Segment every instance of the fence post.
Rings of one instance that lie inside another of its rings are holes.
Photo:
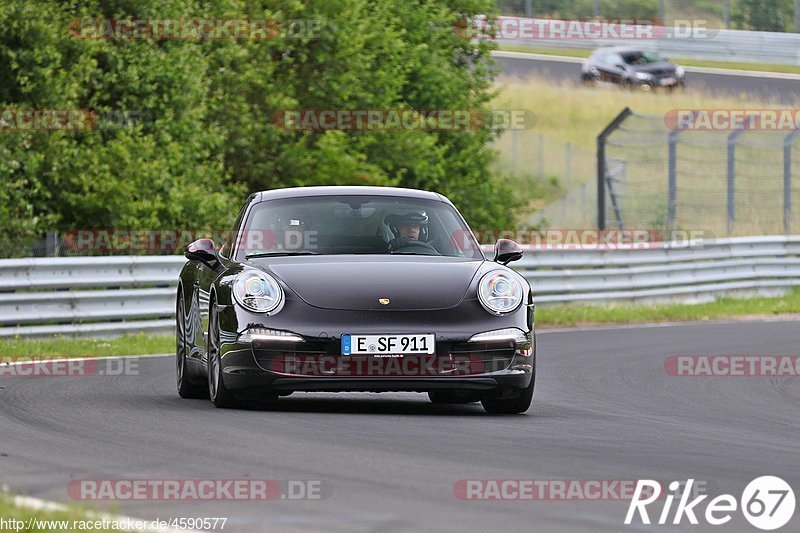
[[[525,16],[525,17],[529,18],[533,18],[533,13],[532,0],[525,0],[524,4]]]
[[[54,257],[58,256],[58,233],[53,231],[47,231],[45,235],[45,257]]]
[[[800,33],[800,0],[794,0],[794,33]]]
[[[725,17],[725,28],[729,30],[730,30],[731,26],[731,0],[725,0],[725,11],[724,9]]]
[[[675,130],[669,134],[668,141],[668,231],[671,232],[675,229],[675,225],[677,206],[677,191],[676,168],[676,157],[677,143],[681,130]]]
[[[544,164],[545,151],[544,150],[544,135],[540,133],[539,138],[538,163],[539,169],[538,167],[539,178],[543,179],[545,175]]]
[[[738,129],[729,134],[727,140],[727,235],[731,236],[733,229],[736,215],[735,208],[735,147],[739,137],[747,130],[743,129]]]
[[[568,190],[571,189],[572,161],[572,148],[571,143],[567,143],[565,148],[566,152],[565,158],[566,160],[565,164],[566,166],[565,172],[566,182],[566,187]]]
[[[519,141],[518,137],[519,133],[519,130],[511,129],[511,155],[513,172],[516,176],[522,174],[519,171],[518,156],[519,151],[518,149]]]
[[[800,130],[794,130],[785,136],[784,141],[783,161],[784,179],[784,210],[783,217],[784,233],[789,234],[791,230],[792,208],[792,148],[795,138],[800,134]]]
[[[614,132],[627,117],[633,113],[630,108],[626,107],[617,117],[615,117],[597,137],[597,195],[598,217],[598,229],[602,230],[606,229],[606,204],[605,200],[606,190],[606,142],[609,135]]]

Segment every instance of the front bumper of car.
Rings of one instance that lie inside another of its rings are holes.
[[[461,313],[454,309],[419,312],[404,311],[373,313],[327,310],[306,306],[302,321],[293,322],[290,304],[278,315],[268,319],[244,311],[236,306],[220,306],[222,371],[226,389],[256,398],[264,393],[299,391],[370,391],[374,392],[405,391],[460,390],[481,391],[485,397],[498,398],[513,396],[515,392],[528,386],[534,373],[536,347],[533,329],[532,309],[524,305],[514,313],[500,317],[489,316],[476,301],[462,303]],[[346,334],[391,334],[395,333],[432,333],[436,335],[435,354],[420,356],[342,356],[341,351],[341,335]],[[472,335],[505,328],[516,328],[525,339],[470,342]],[[238,327],[226,330],[225,325]]]
[[[685,78],[674,76],[651,76],[650,78],[644,79],[633,77],[629,79],[629,80],[632,85],[646,90],[662,88],[673,88],[685,86],[686,84]]]

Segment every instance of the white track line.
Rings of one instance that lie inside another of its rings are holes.
[[[586,332],[625,329],[644,329],[674,327],[741,324],[743,322],[757,322],[761,323],[784,322],[796,322],[800,321],[800,317],[789,315],[776,315],[759,318],[750,316],[739,319],[734,318],[714,320],[702,320],[673,322],[630,324],[618,324],[587,326],[552,328],[541,328],[536,330],[537,335],[552,333]]]
[[[10,500],[15,507],[47,512],[69,512],[70,510],[66,505],[54,502],[26,496],[13,496]],[[154,520],[135,518],[119,515],[113,515],[84,510],[85,517],[91,521],[124,522],[128,523],[133,522],[154,522]],[[181,530],[169,528],[147,527],[143,529],[122,529],[122,531],[140,531],[150,533],[202,533],[198,531],[186,529]]]
[[[731,69],[704,67],[695,67],[685,66],[685,70],[690,73],[695,73],[719,75],[761,78],[783,79],[790,80],[800,80],[800,74],[784,73]],[[568,63],[583,63],[586,59],[576,57],[541,54],[519,52],[503,51],[496,51],[492,52],[493,57],[524,59],[528,60],[557,62]]]
[[[2,355],[0,355],[0,366],[11,366],[50,363],[57,363],[77,361],[106,360],[132,358],[151,358],[174,357],[175,354],[146,354],[144,355],[130,355],[110,356],[88,357],[78,357],[51,359],[45,358],[34,360],[26,360],[2,361]]]

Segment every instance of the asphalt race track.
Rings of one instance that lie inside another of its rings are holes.
[[[798,491],[800,480],[800,382],[797,378],[714,378],[669,376],[664,368],[664,359],[673,354],[799,354],[800,321],[771,321],[543,332],[539,338],[538,380],[533,408],[524,416],[489,416],[479,405],[435,406],[420,394],[297,394],[281,400],[277,409],[219,410],[204,400],[182,400],[176,395],[172,357],[139,358],[138,374],[120,377],[0,377],[0,479],[14,492],[49,500],[68,501],[67,484],[76,479],[232,479],[319,480],[326,496],[314,501],[118,502],[115,512],[141,518],[228,517],[227,531],[492,531],[639,531],[647,528],[622,525],[628,501],[462,501],[453,495],[454,482],[465,479],[633,480],[648,477],[666,481],[692,478],[705,481],[712,497],[727,492],[738,498],[748,481],[763,475],[779,475]],[[726,526],[698,526],[693,531],[752,531],[740,512]],[[680,526],[661,526],[651,531],[683,531],[690,527],[685,522]],[[796,530],[798,516],[784,530]]]
[[[761,77],[745,73],[721,73],[699,72],[687,66],[687,78],[690,90],[701,90],[707,93],[722,96],[762,100],[784,104],[796,104],[800,99],[800,76],[773,74],[774,77]],[[501,72],[505,75],[523,78],[542,78],[562,82],[580,83],[580,60],[561,60],[538,55],[537,59],[517,58],[517,54],[502,52],[496,55],[496,60]]]

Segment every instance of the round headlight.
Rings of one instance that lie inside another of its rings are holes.
[[[494,314],[498,315],[511,312],[517,309],[522,302],[523,289],[520,283],[511,275],[502,271],[494,271],[488,273],[481,278],[478,287],[478,294],[479,300],[486,310]]]
[[[236,301],[242,306],[248,310],[261,313],[267,313],[276,309],[281,303],[283,299],[283,292],[280,286],[274,278],[262,272],[247,271],[240,274],[235,281],[233,293]]]

